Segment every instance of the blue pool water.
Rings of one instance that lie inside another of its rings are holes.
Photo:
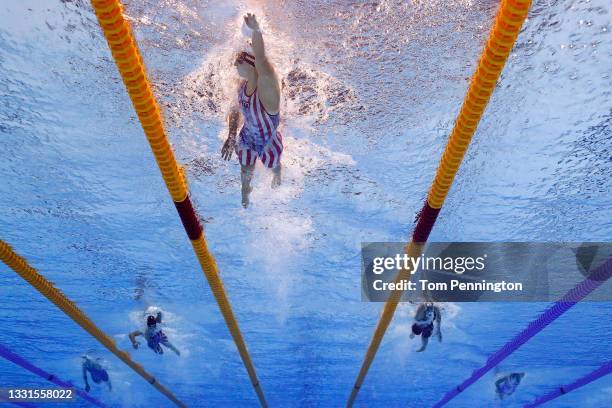
[[[360,242],[406,240],[421,206],[497,8],[497,1],[266,1],[132,0],[124,2],[161,105],[177,158],[185,164],[194,201],[204,219],[207,237],[269,402],[272,407],[338,407],[346,402],[383,305],[360,301]],[[179,221],[88,1],[27,0],[0,3],[0,236],[59,288],[138,361],[191,407],[256,406],[258,401]],[[610,241],[612,237],[612,190],[611,7],[607,0],[536,0],[430,238],[435,241]],[[444,342],[432,342],[425,353],[415,353],[417,342],[408,340],[413,307],[401,304],[356,402],[358,406],[430,407],[545,308],[547,303],[445,304],[443,315]],[[239,165],[222,161],[219,153],[226,130],[223,117],[233,95],[231,55],[247,41],[240,30],[241,15],[250,10],[262,17],[268,51],[283,76],[284,184],[278,191],[269,190],[270,175],[258,167],[251,209],[240,207]],[[86,352],[105,358],[113,383],[113,392],[94,386],[91,394],[113,407],[165,407],[171,404],[3,264],[0,268],[0,343],[44,369],[81,386],[80,355]],[[502,403],[495,400],[492,372],[456,398],[449,407],[517,406],[589,372],[612,357],[611,303],[579,304],[501,364],[501,370],[527,372],[517,392]],[[158,357],[145,348],[132,350],[126,334],[140,327],[142,310],[153,304],[165,310],[168,334],[184,355]],[[552,407],[602,407],[612,405],[612,378],[606,377],[548,404]],[[48,386],[45,381],[0,358],[0,386]]]

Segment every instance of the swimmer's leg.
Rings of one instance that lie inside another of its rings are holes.
[[[276,188],[280,186],[281,184],[281,172],[282,168],[280,162],[276,167],[272,169],[273,175],[273,177],[271,185],[272,188]]]
[[[160,343],[162,344],[166,347],[170,349],[175,352],[179,357],[180,355],[180,351],[173,345],[168,341],[167,340]]]
[[[244,208],[247,208],[250,202],[249,200],[249,196],[252,190],[251,183],[253,176],[255,164],[252,165],[241,165],[241,181],[242,189],[241,187],[242,197],[242,204]]]
[[[422,336],[421,337],[422,341],[422,345],[420,349],[416,350],[416,352],[421,352],[425,350],[427,346],[428,342],[428,337]]]

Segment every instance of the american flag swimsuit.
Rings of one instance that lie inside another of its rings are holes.
[[[271,168],[276,168],[280,163],[280,159],[283,151],[282,134],[278,131],[279,121],[279,114],[271,115],[267,113],[257,95],[257,88],[250,97],[246,92],[247,86],[247,81],[245,81],[240,88],[238,97],[244,119],[244,124],[239,135],[239,140],[235,148],[239,161],[241,165],[254,165],[258,156],[266,167]]]

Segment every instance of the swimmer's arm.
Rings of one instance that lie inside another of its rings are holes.
[[[240,113],[237,106],[233,105],[231,108],[227,118],[229,126],[229,131],[228,138],[236,139],[237,131],[240,117]]]
[[[229,160],[232,155],[236,141],[237,129],[240,116],[238,108],[233,105],[228,116],[229,131],[228,136],[225,142],[222,147],[221,153],[223,160]]]
[[[112,391],[112,386],[110,378],[109,378],[107,382],[109,391]]]
[[[268,109],[272,113],[277,113],[280,100],[280,88],[278,79],[274,67],[267,58],[262,34],[258,27],[252,33],[252,46],[255,57],[255,66],[258,75],[257,88],[264,107]]]
[[[85,366],[85,364],[82,364],[82,373],[84,381],[87,390],[87,388],[89,388],[88,378],[87,377],[87,372]]]
[[[142,336],[143,334],[141,331],[137,330],[129,334],[129,338],[134,348],[138,348],[138,344],[139,344],[136,340],[137,335],[138,336]]]
[[[424,312],[425,308],[426,307],[422,304],[418,306],[415,312],[415,321],[419,321],[420,319],[421,318],[425,316]]]
[[[265,47],[262,32],[258,28],[254,30],[253,29],[251,38],[255,59],[255,66],[259,77],[264,76],[271,76],[275,78],[275,72],[274,68],[267,58],[265,51]]]
[[[441,314],[439,309],[436,309],[435,314],[436,314],[436,318],[435,319],[437,323],[437,334],[439,341],[442,341],[441,327],[441,323],[442,319],[441,318]]]

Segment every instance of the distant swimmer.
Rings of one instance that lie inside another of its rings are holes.
[[[441,315],[440,308],[431,303],[424,304],[421,304],[417,309],[415,315],[415,321],[412,327],[412,332],[410,335],[411,340],[416,335],[421,335],[422,345],[420,349],[416,350],[417,352],[421,352],[426,349],[429,339],[434,331],[434,323],[436,327],[436,334],[440,342],[442,341],[441,326]]]
[[[502,399],[513,394],[520,383],[525,374],[526,373],[510,373],[512,374],[505,375],[495,381],[496,392],[499,398]]]
[[[82,371],[83,377],[85,384],[85,389],[88,393],[91,388],[88,381],[88,372],[91,377],[92,381],[97,384],[102,382],[106,382],[108,387],[109,391],[112,390],[112,385],[108,373],[104,367],[102,366],[100,358],[96,358],[94,359],[87,355],[82,355]]]
[[[180,356],[180,351],[168,341],[166,334],[161,330],[162,316],[162,312],[157,312],[157,316],[149,315],[146,322],[147,326],[144,332],[137,330],[129,334],[130,340],[134,349],[138,349],[140,343],[136,339],[137,336],[143,336],[147,342],[148,347],[152,349],[157,354],[163,354],[164,352],[161,346],[162,345],[170,349]]]
[[[258,157],[265,166],[273,171],[272,188],[278,187],[281,183],[281,157],[283,150],[282,134],[278,131],[280,117],[279,113],[280,105],[280,87],[278,78],[273,66],[266,56],[262,34],[255,15],[248,13],[244,18],[246,25],[252,30],[251,37],[254,55],[244,51],[240,52],[236,57],[234,63],[239,75],[243,79],[238,90],[238,104],[233,106],[229,115],[229,135],[221,150],[222,157],[226,160],[230,159],[234,150],[241,166],[242,204],[246,209],[249,204],[249,196],[252,190],[251,182],[256,161]],[[243,125],[236,141],[236,136],[241,112],[243,119]]]

